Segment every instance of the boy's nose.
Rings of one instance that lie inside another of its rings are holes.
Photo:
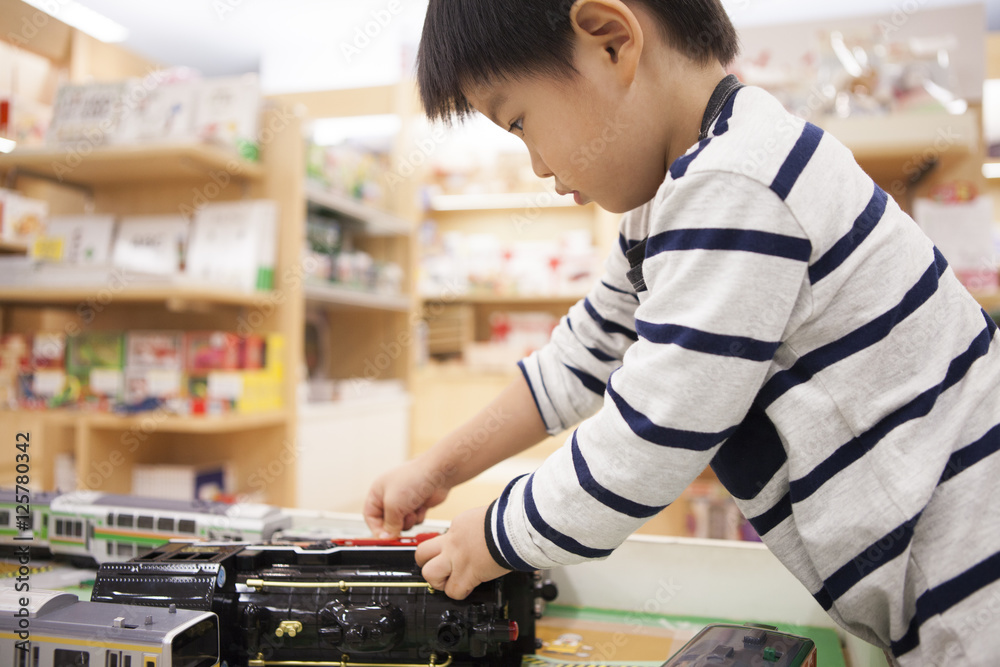
[[[530,147],[528,149],[531,161],[532,168],[535,174],[540,178],[547,178],[553,176],[553,174],[535,150]]]

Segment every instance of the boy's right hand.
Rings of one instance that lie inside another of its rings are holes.
[[[397,538],[403,530],[407,530],[424,521],[427,510],[443,502],[450,489],[445,486],[443,476],[435,473],[426,466],[421,459],[415,459],[399,466],[380,476],[372,485],[366,498],[363,511],[364,518],[373,535],[382,539]]]

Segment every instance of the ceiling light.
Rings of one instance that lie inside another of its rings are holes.
[[[54,3],[49,0],[23,0],[28,4],[81,31],[101,41],[109,43],[122,42],[128,38],[129,32],[126,27],[99,13],[80,4],[74,0],[63,0]]]

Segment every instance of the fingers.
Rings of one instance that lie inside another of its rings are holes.
[[[363,508],[363,517],[369,529],[374,536],[379,536],[383,531],[383,510],[380,490],[373,486],[367,495]]]
[[[418,566],[422,568],[433,558],[439,555],[442,551],[444,543],[444,536],[442,535],[422,542],[417,546],[415,554],[415,559]]]

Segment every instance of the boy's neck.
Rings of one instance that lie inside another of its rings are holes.
[[[670,85],[660,87],[663,106],[657,108],[670,109],[665,158],[667,169],[678,158],[685,154],[689,148],[698,143],[705,111],[717,86],[728,74],[718,61],[710,65],[700,66],[695,64],[675,70],[677,76]],[[676,91],[683,91],[680,95]]]

